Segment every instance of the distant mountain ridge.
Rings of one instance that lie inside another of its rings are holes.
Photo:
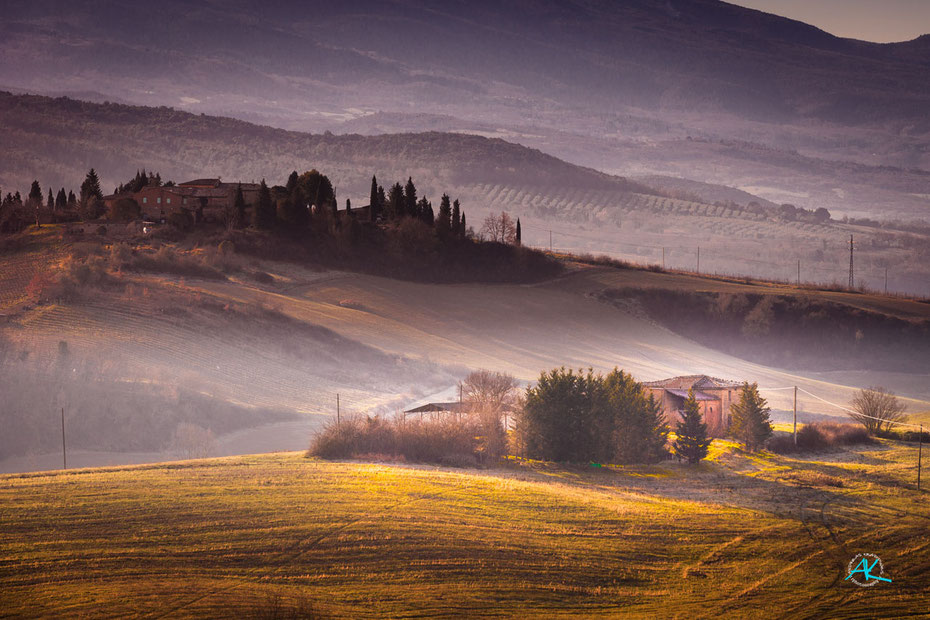
[[[183,181],[189,178],[222,175],[227,178],[249,180],[267,178],[270,184],[282,182],[290,170],[317,168],[344,183],[354,199],[367,194],[371,174],[382,175],[385,183],[419,174],[434,191],[444,191],[444,184],[451,186],[478,182],[489,184],[500,183],[595,190],[654,192],[644,185],[565,162],[540,151],[501,140],[466,134],[434,132],[370,136],[301,133],[261,126],[234,119],[193,114],[164,107],[154,108],[109,103],[101,104],[70,99],[0,93],[0,129],[7,154],[0,166],[0,188],[26,190],[33,179],[39,179],[42,185],[77,187],[89,167],[96,167],[106,188],[133,176],[138,168],[161,171],[163,178]]]
[[[0,42],[0,82],[31,89],[99,90],[141,103],[183,103],[217,113],[225,104],[241,111],[258,110],[295,119],[329,108],[406,109],[412,104],[460,113],[487,107],[497,114],[523,107],[538,108],[547,100],[561,108],[579,107],[605,111],[627,105],[651,109],[719,112],[760,119],[818,118],[854,123],[909,120],[927,126],[926,70],[930,64],[928,37],[898,44],[878,44],[839,38],[804,23],[713,0],[574,0],[524,0],[516,4],[481,0],[434,3],[428,0],[345,0],[341,2],[278,0],[260,3],[167,0],[154,9],[150,3],[116,0],[76,4],[67,0],[11,0],[4,3],[6,34]]]

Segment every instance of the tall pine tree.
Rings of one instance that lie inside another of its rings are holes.
[[[43,196],[40,185],[37,180],[33,180],[28,198],[29,203],[33,206],[37,206],[42,204],[43,200]]]
[[[68,200],[64,188],[62,187],[56,196],[55,207],[58,210],[62,210],[66,208]]]
[[[522,245],[522,236],[520,218],[518,217],[516,224],[515,242],[518,246]]]
[[[707,433],[707,426],[704,422],[697,402],[694,396],[693,390],[689,390],[688,397],[685,401],[682,421],[678,425],[676,431],[677,438],[673,446],[676,455],[691,464],[695,464],[707,456],[710,439]]]
[[[87,201],[91,198],[95,196],[98,200],[102,200],[103,196],[100,187],[100,182],[97,174],[94,168],[91,168],[87,174],[85,179],[81,186],[80,193],[80,198],[82,203]]]
[[[452,210],[451,223],[451,228],[453,232],[458,237],[461,225],[461,220],[460,205],[457,199],[453,204]]]
[[[750,384],[746,382],[741,388],[739,402],[730,405],[730,435],[745,445],[749,451],[754,451],[764,445],[773,432],[770,419],[770,410],[765,399],[760,396],[757,383]]]

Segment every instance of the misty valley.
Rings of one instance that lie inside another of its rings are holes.
[[[878,33],[879,15],[930,32],[930,12],[904,2],[791,6],[761,1],[664,0],[442,4],[414,0],[264,3],[14,0],[6,4],[0,67],[0,617],[391,618],[395,617],[918,618],[930,605],[930,542],[924,461],[930,434],[930,134],[926,85],[930,34],[905,41],[841,37],[799,20],[813,13]]]

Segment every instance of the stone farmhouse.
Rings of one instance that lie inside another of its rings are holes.
[[[196,222],[207,221],[223,221],[227,209],[233,206],[239,183],[226,183],[217,178],[207,178],[194,180],[172,186],[146,187],[136,193],[105,196],[104,202],[108,208],[117,200],[123,198],[132,198],[138,203],[145,219],[156,221],[163,221],[171,214],[185,209],[193,215]],[[259,184],[251,183],[241,183],[244,198],[247,206],[253,206],[258,201]]]
[[[741,383],[702,375],[690,375],[643,383],[644,387],[650,391],[660,405],[666,419],[673,428],[682,418],[682,412],[689,390],[693,390],[694,396],[698,403],[710,434],[714,436],[724,436],[729,425],[731,403],[737,398]]]

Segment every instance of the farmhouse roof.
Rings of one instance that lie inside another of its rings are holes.
[[[405,411],[404,413],[416,413],[439,412],[460,412],[464,410],[464,404],[457,402],[447,402],[445,403],[428,403],[419,407]]]
[[[642,383],[645,387],[664,388],[683,389],[692,388],[696,390],[708,389],[733,388],[741,387],[741,383],[704,375],[686,375],[655,381]]]
[[[202,179],[197,179],[178,184],[179,186],[198,187],[214,187],[220,184],[220,178],[200,178]]]

